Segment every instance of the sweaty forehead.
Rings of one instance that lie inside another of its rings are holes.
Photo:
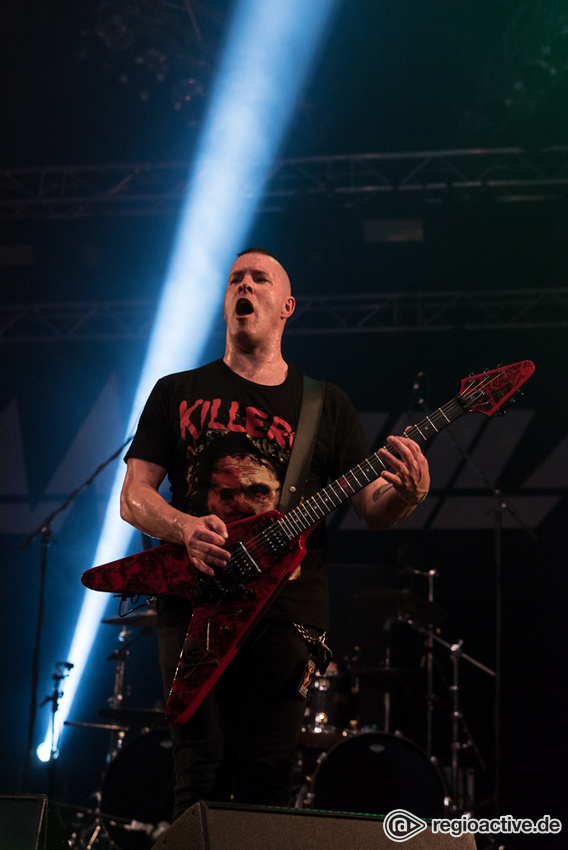
[[[290,282],[287,273],[281,265],[275,258],[263,254],[249,253],[238,257],[231,268],[229,275],[229,279],[236,273],[240,273],[264,271],[268,273],[273,280],[283,283],[288,288],[290,288]]]

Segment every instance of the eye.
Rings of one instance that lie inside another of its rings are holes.
[[[227,502],[231,501],[234,497],[234,490],[229,488],[222,488],[219,492],[219,496],[222,502]]]
[[[251,485],[245,488],[245,492],[248,497],[254,499],[260,499],[265,498],[271,495],[271,491],[269,486],[262,484],[258,483],[258,484]]]

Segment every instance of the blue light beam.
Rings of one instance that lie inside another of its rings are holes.
[[[154,383],[161,375],[197,366],[223,299],[227,270],[247,234],[302,85],[338,0],[241,0],[236,5],[227,42],[189,182],[188,199],[178,227],[177,239],[133,404],[127,434],[132,433],[144,403]],[[67,679],[56,720],[55,736],[59,740],[109,597],[105,594],[86,592],[68,658],[75,666]],[[119,466],[93,562],[94,566],[125,556],[131,541],[132,528],[120,519],[118,505],[124,470]],[[51,726],[44,742],[37,751],[51,752]]]

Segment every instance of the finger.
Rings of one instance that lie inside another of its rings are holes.
[[[192,560],[196,563],[207,567],[209,574],[213,574],[213,568],[216,567],[224,568],[230,558],[230,553],[214,545],[201,542],[194,542],[188,546],[188,551]]]
[[[386,473],[383,473],[383,477],[387,483],[391,485],[397,492],[400,490],[406,489],[406,486],[398,474],[390,472]]]
[[[207,553],[207,563],[215,565],[213,566],[225,567],[230,557],[230,553],[223,549],[219,549],[218,547],[210,547]]]
[[[211,566],[217,566],[224,567],[230,557],[230,553],[225,549],[219,547],[213,543],[208,542],[204,540],[197,540],[193,543],[192,548],[195,553],[196,557],[202,560]]]
[[[397,472],[402,472],[406,467],[406,463],[403,459],[387,449],[381,448],[378,452],[379,456],[383,462],[390,467],[391,467]]]
[[[203,517],[203,522],[206,527],[224,540],[226,540],[228,536],[227,528],[224,522],[220,518],[212,514]]]
[[[201,532],[196,533],[194,537],[195,545],[199,546],[216,557],[227,560],[230,556],[224,546],[226,539],[217,534],[204,529]]]
[[[206,575],[211,576],[215,576],[214,570],[206,564],[200,559],[192,556],[192,562],[195,567],[201,572]]]
[[[413,440],[407,437],[401,436],[388,436],[388,442],[395,447],[401,456],[408,459],[413,459],[417,457],[420,450],[418,444]]]

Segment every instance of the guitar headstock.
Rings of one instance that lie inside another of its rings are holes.
[[[462,379],[459,397],[460,402],[468,412],[477,412],[490,416],[504,404],[525,382],[534,373],[535,367],[532,361],[526,360]]]

